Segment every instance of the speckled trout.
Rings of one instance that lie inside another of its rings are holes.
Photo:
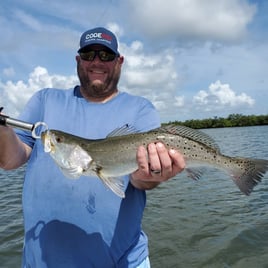
[[[45,152],[49,153],[66,176],[72,178],[78,178],[82,175],[97,175],[103,182],[107,186],[115,193],[122,198],[125,196],[122,176],[134,172],[138,168],[136,160],[136,154],[137,148],[141,145],[146,147],[149,143],[162,142],[168,148],[172,148],[177,150],[184,155],[186,163],[186,170],[191,178],[196,180],[200,178],[203,172],[197,167],[210,165],[225,170],[231,177],[235,183],[244,194],[249,195],[255,186],[262,178],[268,169],[268,160],[260,159],[254,159],[239,157],[231,157],[220,153],[220,149],[213,139],[201,131],[196,130],[183,126],[167,125],[148,132],[140,133],[135,133],[131,127],[125,126],[115,130],[104,139],[91,140],[72,135],[67,133],[56,130],[46,130],[41,136]]]

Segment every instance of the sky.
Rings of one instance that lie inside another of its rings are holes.
[[[117,0],[56,0],[0,0],[0,26],[1,30],[0,53],[0,106],[4,106],[4,113],[12,117],[17,117],[31,96],[37,91],[43,88],[58,88],[67,89],[79,84],[76,72],[76,58],[80,36],[86,30],[100,26],[106,27],[115,33],[119,41],[119,51],[125,57],[118,90],[148,98],[155,106],[159,113],[162,122],[179,121],[219,117],[226,117],[230,114],[259,115],[268,113],[268,1],[264,0]]]

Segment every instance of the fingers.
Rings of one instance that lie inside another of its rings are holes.
[[[149,144],[148,149],[148,153],[149,157],[148,158],[150,165],[151,172],[153,177],[157,177],[161,176],[161,177],[166,179],[171,177],[172,175],[172,162],[168,152],[164,145],[162,143],[158,143],[156,144]]]
[[[165,181],[174,176],[185,168],[185,162],[183,156],[177,151],[173,149],[168,150],[162,143],[152,143],[148,145],[147,151],[143,146],[139,147],[137,154],[137,162],[139,166],[139,170],[141,175],[142,175],[148,179],[152,179],[155,181]]]
[[[169,151],[169,155],[171,159],[172,163],[172,167],[173,173],[177,174],[178,173],[182,172],[185,169],[186,165],[185,160],[183,155],[177,151],[173,149],[170,149]]]
[[[150,170],[152,173],[152,175],[157,175],[162,172],[160,171],[162,170],[161,165],[160,159],[158,155],[158,149],[156,145],[154,144],[149,144],[148,147],[148,162],[150,163],[149,168],[150,166]]]
[[[180,172],[185,168],[185,162],[183,156],[177,151],[172,149],[168,150],[166,148],[162,143],[153,144],[153,143],[148,145],[148,148],[146,149],[142,146],[139,147],[136,156],[138,167],[136,171],[131,174],[131,182],[137,189],[147,190],[155,188],[160,183],[169,179],[173,177]]]
[[[139,171],[147,175],[148,176],[149,172],[150,174],[148,162],[148,157],[147,150],[142,146],[140,146],[137,151],[137,153],[136,157],[139,168]]]

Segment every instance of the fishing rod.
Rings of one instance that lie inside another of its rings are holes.
[[[43,122],[38,122],[34,124],[29,123],[24,121],[12,118],[6,115],[1,114],[3,107],[0,107],[0,125],[14,127],[12,128],[17,128],[23,130],[30,131],[32,135],[32,137],[37,138],[41,138],[39,137],[41,136],[36,134],[36,129],[41,126],[43,126],[47,129],[48,129],[47,124]]]

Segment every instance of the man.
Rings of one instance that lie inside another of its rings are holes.
[[[104,268],[115,267],[150,267],[148,256],[148,244],[147,237],[141,229],[141,222],[146,200],[145,191],[154,188],[160,183],[173,177],[184,169],[185,164],[182,155],[173,150],[168,151],[162,143],[150,144],[147,149],[141,146],[137,149],[138,170],[124,178],[125,182],[125,198],[121,199],[106,187],[102,183],[97,177],[81,177],[77,180],[70,180],[64,177],[49,155],[45,153],[41,141],[35,139],[27,132],[19,130],[15,132],[11,128],[0,126],[0,167],[4,169],[15,169],[28,161],[25,177],[23,193],[23,204],[25,235],[23,257],[23,267],[53,267],[57,268],[96,267]],[[152,104],[146,99],[119,91],[117,86],[124,58],[118,51],[117,39],[113,33],[104,28],[96,28],[87,31],[81,35],[79,51],[76,57],[77,69],[80,85],[71,90],[49,89],[40,90],[31,98],[21,115],[19,119],[32,123],[40,121],[46,122],[50,129],[58,129],[79,136],[92,139],[104,138],[115,129],[127,124],[132,126],[139,131],[147,131],[160,126],[158,115]]]

